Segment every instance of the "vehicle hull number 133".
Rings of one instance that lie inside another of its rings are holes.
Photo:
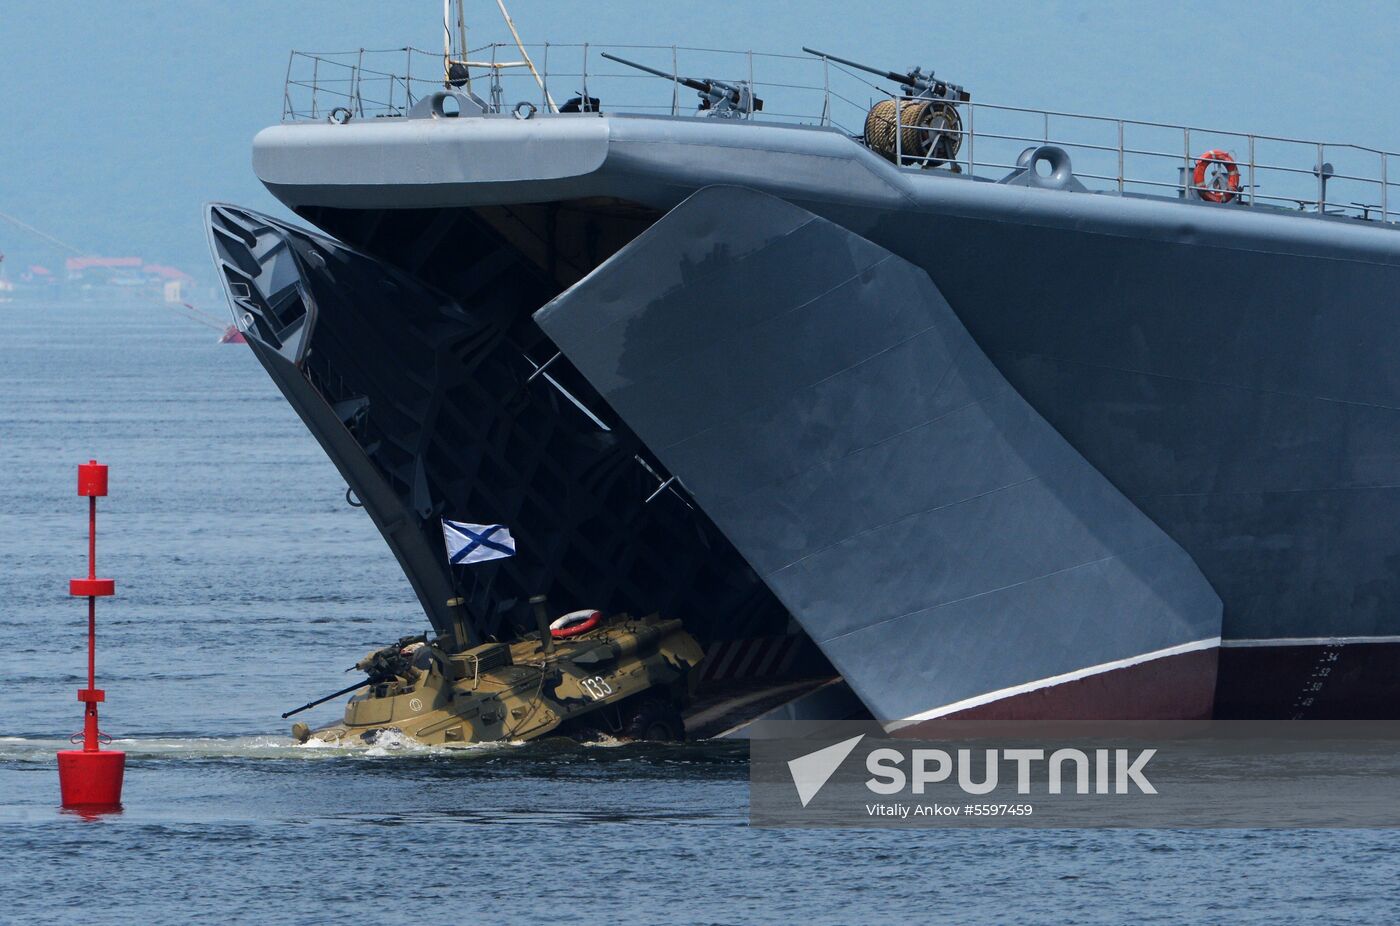
[[[594,701],[600,701],[612,694],[613,690],[601,676],[580,680],[580,686],[588,697]]]

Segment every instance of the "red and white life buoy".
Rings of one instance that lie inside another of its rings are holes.
[[[1202,199],[1219,203],[1228,203],[1237,197],[1241,188],[1240,173],[1238,166],[1230,154],[1220,149],[1213,149],[1206,152],[1196,161],[1193,174],[1193,185]],[[1224,166],[1224,171],[1215,171],[1209,185],[1206,184],[1206,173],[1212,163]]]
[[[580,635],[594,629],[601,623],[602,617],[601,612],[591,609],[582,609],[564,615],[554,621],[550,625],[551,636],[557,639],[567,638]]]

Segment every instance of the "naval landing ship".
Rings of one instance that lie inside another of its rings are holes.
[[[254,353],[333,461],[416,589],[444,656],[529,634],[532,595],[559,606],[677,619],[703,650],[685,723],[691,736],[741,732],[755,718],[868,716],[910,735],[937,718],[1394,717],[1400,692],[1400,238],[1391,204],[1400,161],[1377,149],[995,105],[921,67],[897,72],[811,49],[784,55],[588,45],[466,47],[450,40],[446,51],[291,55],[282,118],[253,142],[256,176],[307,228],[226,204],[208,208],[210,240],[238,325]],[[441,518],[507,525],[518,543],[514,557],[464,567],[443,556]]]

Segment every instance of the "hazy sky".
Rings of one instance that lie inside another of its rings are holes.
[[[509,5],[526,41],[670,44],[794,52],[806,44],[902,68],[919,60],[971,88],[979,100],[1352,142],[1400,152],[1400,0],[1280,2],[983,2],[873,3],[866,0],[703,0],[686,4],[665,0],[514,0]],[[277,211],[249,168],[250,140],[257,130],[278,120],[288,51],[408,45],[440,48],[439,0],[240,0],[236,2],[0,0],[0,209],[92,252],[134,254],[203,271],[206,255],[199,206],[216,199]],[[492,0],[467,0],[474,39],[504,38]],[[0,251],[27,245],[10,225],[0,222]]]

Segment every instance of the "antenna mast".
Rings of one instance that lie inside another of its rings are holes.
[[[452,15],[455,6],[458,52],[464,65],[467,52],[463,0],[443,0],[443,54],[444,84],[450,84],[453,78],[451,69],[454,62],[453,52]],[[471,92],[469,71],[463,78],[467,91]]]

